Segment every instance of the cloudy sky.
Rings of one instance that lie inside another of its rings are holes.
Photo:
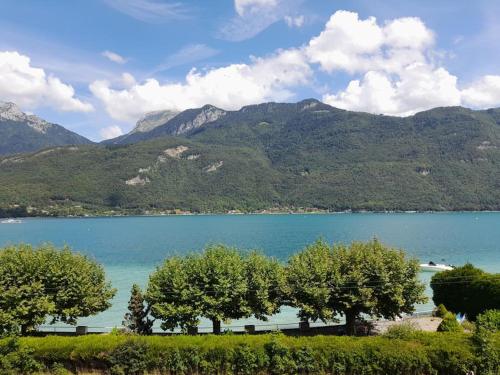
[[[24,110],[65,126],[94,140],[113,137],[129,131],[144,112],[163,109],[182,110],[210,103],[225,109],[238,109],[244,105],[270,101],[294,101],[314,97],[339,108],[403,116],[438,106],[462,105],[473,108],[500,107],[500,1],[496,0],[360,0],[352,1],[330,0],[80,0],[69,1],[49,0],[1,0],[0,8],[0,101],[14,101]]]

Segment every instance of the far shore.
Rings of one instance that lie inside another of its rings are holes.
[[[76,219],[87,218],[108,218],[141,217],[168,217],[191,216],[225,216],[238,215],[240,216],[247,215],[336,215],[371,214],[439,214],[462,213],[499,213],[500,210],[427,210],[423,211],[413,210],[354,210],[338,211],[316,210],[266,210],[251,212],[230,211],[224,212],[193,212],[185,211],[174,213],[170,212],[150,213],[134,213],[118,212],[114,213],[110,212],[106,212],[101,214],[91,213],[93,214],[69,215],[35,214],[26,216],[12,217],[2,217],[0,220],[11,218],[21,219],[38,218],[54,219],[61,218],[72,218]]]

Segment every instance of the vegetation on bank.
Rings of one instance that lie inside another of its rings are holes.
[[[421,375],[428,374],[451,375],[466,374],[472,370],[478,375],[495,375],[489,370],[479,371],[481,364],[476,347],[470,335],[447,333],[431,333],[415,332],[404,338],[369,337],[359,338],[327,336],[303,337],[297,338],[278,335],[238,336],[233,335],[215,336],[177,336],[173,337],[112,335],[75,337],[64,337],[22,338],[17,341],[17,349],[11,350],[10,358],[4,359],[4,369],[10,364],[19,368],[23,368],[27,374],[43,369],[55,369],[54,374],[61,374],[62,367],[74,373],[94,370],[109,374],[133,374],[138,375],[150,372],[165,374],[322,374]],[[7,353],[10,346],[15,348],[16,344],[0,339],[0,352]],[[498,344],[500,337],[496,333],[494,340]]]

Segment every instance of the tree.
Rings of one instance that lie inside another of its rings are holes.
[[[440,272],[434,275],[431,280],[431,287],[433,290],[433,300],[436,305],[440,304],[444,304],[448,310],[458,313],[465,313],[469,319],[473,320],[481,313],[489,309],[498,309],[500,306],[500,274],[489,274],[480,269],[476,268],[472,264],[467,264],[449,271]]]
[[[292,305],[299,308],[299,316],[303,318],[318,319],[325,321],[334,319],[336,315],[346,316],[346,333],[354,335],[356,322],[362,314],[391,319],[414,311],[414,304],[425,301],[423,284],[418,281],[419,266],[416,260],[408,260],[403,252],[383,246],[377,239],[366,243],[354,242],[350,246],[338,245],[331,247],[322,241],[317,242],[292,258],[288,267]]]
[[[105,279],[105,274],[102,266],[82,255],[71,252],[70,248],[57,249],[51,245],[44,245],[38,248],[34,248],[29,245],[20,245],[7,247],[0,250],[0,328],[14,325],[20,327],[22,335],[34,330],[37,326],[44,323],[49,316],[52,324],[58,321],[70,324],[76,324],[78,318],[93,315],[110,307],[110,300],[116,292]]]
[[[162,320],[161,327],[164,330],[172,330],[178,326],[184,331],[197,326],[199,322],[199,318],[201,311],[197,300],[202,295],[198,289],[191,283],[190,276],[191,270],[186,258],[174,256],[166,260],[150,277],[146,295],[146,301],[151,307],[151,315],[155,318]]]
[[[266,319],[266,315],[272,314],[278,311],[282,304],[285,279],[283,267],[277,262],[255,252],[245,256],[236,249],[221,245],[208,246],[202,254],[192,254],[185,257],[171,257],[151,275],[146,298],[151,305],[151,312],[154,317],[162,320],[162,329],[172,329],[178,326],[185,330],[197,325],[199,317],[204,317],[212,321],[214,334],[221,333],[221,322],[248,317],[253,314],[260,319]]]
[[[148,335],[152,333],[152,329],[154,320],[150,319],[149,316],[150,309],[149,305],[145,306],[144,298],[140,287],[136,284],[133,284],[131,291],[131,296],[128,304],[128,308],[129,312],[125,314],[124,320],[124,325],[131,331],[138,334],[144,335]]]
[[[332,282],[338,278],[338,272],[333,261],[332,248],[325,242],[320,240],[308,246],[302,251],[291,257],[288,262],[287,273],[287,282],[288,282],[290,305],[299,309],[299,316],[303,321],[311,320],[315,321],[319,319],[325,322],[333,319],[333,311],[330,305],[331,296]]]
[[[277,260],[269,258],[259,252],[253,251],[245,258],[246,276],[248,284],[248,293],[246,298],[253,315],[258,319],[267,321],[267,316],[279,313],[281,306],[285,303],[287,283],[286,282],[286,273],[284,267]]]
[[[333,289],[331,304],[333,312],[344,315],[346,319],[346,330],[348,334],[354,334],[356,321],[362,313],[377,318],[393,319],[405,313],[411,313],[415,311],[415,304],[424,302],[428,299],[424,295],[425,285],[419,281],[418,276],[420,268],[417,259],[407,259],[403,251],[390,248],[385,246],[376,239],[366,243],[354,242],[349,246],[339,245],[333,247],[333,262],[338,264],[340,280]]]

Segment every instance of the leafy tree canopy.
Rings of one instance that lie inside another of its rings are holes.
[[[416,260],[406,258],[404,252],[387,247],[375,239],[366,243],[355,242],[350,245],[336,245],[332,247],[322,241],[317,242],[292,258],[288,267],[292,305],[300,309],[299,314],[302,318],[325,321],[334,319],[337,314],[345,316],[348,334],[355,334],[355,322],[364,314],[377,317],[394,318],[404,313],[414,312],[414,304],[425,301],[424,286],[418,279],[419,266]]]
[[[213,245],[208,247],[200,254],[192,254],[186,257],[171,257],[151,275],[147,293],[147,300],[151,304],[153,316],[162,320],[162,329],[172,329],[179,325],[183,330],[197,326],[199,317],[204,317],[212,321],[215,333],[220,333],[220,323],[253,315],[264,320],[266,315],[276,313],[282,304],[284,273],[280,264],[255,252],[244,255],[236,249],[222,245]]]
[[[444,304],[446,308],[456,313],[460,312],[467,314],[468,317],[473,320],[481,313],[489,309],[498,309],[500,306],[500,274],[489,274],[480,269],[476,268],[472,264],[467,264],[461,267],[458,267],[452,270],[438,273],[433,276],[431,282],[431,287],[433,290],[433,300],[436,305],[440,304]]]
[[[52,324],[58,321],[70,324],[76,324],[78,318],[93,315],[110,307],[110,301],[116,292],[106,280],[103,268],[94,261],[85,256],[72,252],[68,247],[58,249],[51,245],[44,245],[35,249],[29,245],[18,245],[0,249],[0,331],[11,330],[15,327],[20,327],[23,334],[33,330],[39,325],[44,323],[50,316]]]

